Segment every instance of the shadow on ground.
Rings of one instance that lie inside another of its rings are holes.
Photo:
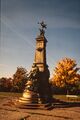
[[[80,102],[76,102],[75,100],[75,102],[71,101],[73,102],[68,102],[62,101],[58,99],[53,99],[53,108],[62,108],[75,107],[80,107]]]

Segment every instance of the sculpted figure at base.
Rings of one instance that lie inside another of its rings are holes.
[[[38,83],[39,75],[39,68],[35,65],[37,64],[33,64],[32,68],[28,75],[28,81],[27,81],[25,89],[30,90],[28,91],[32,91],[38,93],[39,81]]]

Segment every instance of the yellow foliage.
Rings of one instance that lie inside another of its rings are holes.
[[[52,79],[53,84],[55,84],[57,86],[61,87],[65,87],[65,85],[71,85],[76,84],[80,79],[80,75],[76,72],[80,69],[76,68],[76,64],[77,65],[75,60],[69,58],[65,58],[63,59],[57,63],[57,65],[54,70],[55,73],[53,75],[53,81]]]

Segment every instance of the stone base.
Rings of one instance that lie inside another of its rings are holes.
[[[29,104],[24,104],[18,103],[17,106],[18,108],[23,109],[35,109],[48,110],[53,108],[53,107],[50,103],[42,104],[33,104],[35,103]]]
[[[28,90],[24,92],[22,97],[20,97],[19,102],[22,104],[27,104],[38,103],[38,94],[34,92],[30,91],[29,92]]]
[[[24,92],[22,97],[19,97],[21,98],[17,101],[16,106],[22,109],[48,109],[52,108],[52,105],[49,103],[41,103],[40,99],[37,93],[31,91],[28,91]]]

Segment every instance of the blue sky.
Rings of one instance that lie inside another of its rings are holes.
[[[80,65],[80,0],[1,0],[1,14],[0,23],[1,27],[0,42],[0,77],[4,76],[7,77],[12,77],[12,76],[15,72],[17,67],[20,66],[24,67],[28,70],[30,70],[33,62],[34,61],[35,47],[35,39],[39,33],[38,27],[39,28],[38,22],[44,20],[47,24],[47,28],[46,33],[45,35],[48,41],[47,48],[47,63],[48,63],[51,74],[52,75],[54,69],[58,61],[65,57],[68,57],[76,60],[76,61],[79,67]]]

